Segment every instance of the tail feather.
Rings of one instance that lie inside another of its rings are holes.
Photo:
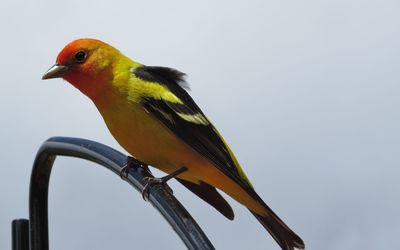
[[[264,204],[267,211],[267,216],[262,216],[250,211],[264,227],[271,235],[274,239],[280,246],[284,250],[294,250],[295,248],[300,249],[304,249],[305,245],[302,239],[287,226],[265,203]]]

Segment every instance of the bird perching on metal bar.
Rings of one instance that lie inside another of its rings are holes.
[[[66,45],[59,54],[55,65],[46,72],[42,79],[62,78],[69,82],[92,100],[98,109],[111,133],[120,144],[124,148],[139,161],[157,168],[167,173],[167,177],[152,181],[148,183],[159,183],[174,177],[186,187],[231,220],[235,217],[232,209],[225,199],[217,192],[216,188],[224,192],[240,203],[247,207],[284,250],[304,249],[305,245],[300,237],[293,232],[263,201],[256,192],[225,140],[186,91],[187,86],[184,80],[184,74],[172,68],[151,66],[146,66],[130,59],[108,44],[94,39],[78,39]]]

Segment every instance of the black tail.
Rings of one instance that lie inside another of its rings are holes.
[[[265,203],[261,201],[264,205],[267,211],[267,216],[261,216],[251,211],[252,213],[257,219],[271,235],[280,246],[284,250],[294,250],[295,248],[300,249],[304,249],[305,247],[303,240],[297,235],[277,216]]]

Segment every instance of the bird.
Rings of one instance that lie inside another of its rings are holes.
[[[108,129],[121,146],[138,161],[159,169],[175,179],[230,220],[234,220],[234,213],[230,205],[217,190],[218,189],[246,207],[270,234],[283,250],[304,249],[305,245],[302,239],[283,222],[259,196],[230,148],[219,132],[188,93],[188,85],[185,79],[185,74],[173,68],[158,66],[147,66],[131,59],[112,46],[100,40],[88,38],[81,38],[68,43],[59,53],[53,66],[43,75],[42,79],[62,78],[90,98],[100,113]]]

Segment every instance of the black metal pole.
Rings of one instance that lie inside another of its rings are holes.
[[[12,221],[12,250],[29,250],[29,221],[26,219],[17,219]]]
[[[127,164],[127,156],[114,149],[102,144],[89,140],[76,138],[58,137],[53,137],[43,143],[37,154],[33,167],[31,177],[29,202],[30,248],[32,250],[49,250],[48,227],[48,194],[49,182],[51,171],[55,159],[58,155],[77,157],[95,162],[105,167],[119,175],[120,171]],[[161,185],[151,187],[149,201],[163,216],[169,223],[189,249],[215,249],[207,237],[192,217],[181,204],[166,188]],[[143,180],[147,177],[153,177],[149,171],[143,167],[139,167],[130,169],[127,180],[133,187],[142,193],[143,187]]]

